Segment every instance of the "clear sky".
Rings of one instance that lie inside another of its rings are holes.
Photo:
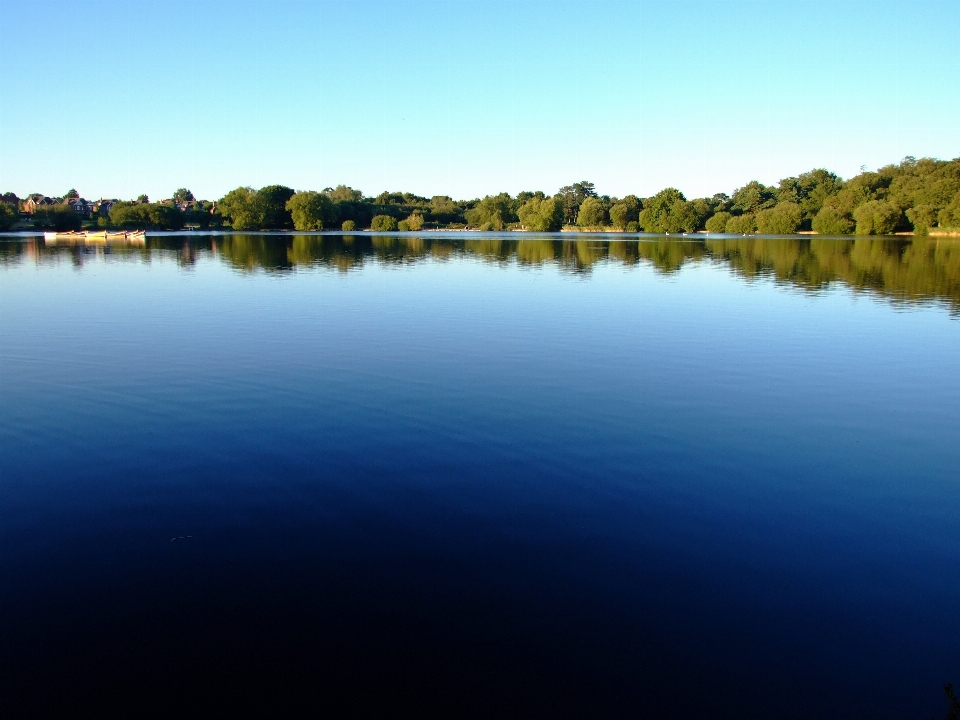
[[[385,189],[468,198],[505,191],[540,190],[550,193],[575,180],[591,180],[602,194],[648,196],[671,185],[692,197],[728,192],[755,178],[767,183],[820,166],[846,177],[910,156],[960,157],[960,2],[956,0],[779,0],[670,2],[399,0],[212,2],[45,2],[36,6],[16,0],[0,0],[0,191],[58,195],[75,186],[84,197],[168,197],[182,185],[211,200],[240,185],[284,184],[303,190],[346,183],[372,196]]]

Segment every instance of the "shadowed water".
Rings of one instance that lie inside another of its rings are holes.
[[[960,679],[960,240],[714,238],[613,241],[603,236],[425,235],[189,235],[150,236],[144,246],[48,245],[37,239],[0,240],[0,708],[18,714],[90,708],[139,712],[263,707],[279,715],[306,702],[320,709],[436,711],[454,715],[925,718],[942,713],[941,684]]]

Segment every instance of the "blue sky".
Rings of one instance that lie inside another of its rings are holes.
[[[592,180],[603,194],[647,196],[670,185],[693,197],[731,190],[755,178],[769,183],[819,166],[847,177],[909,156],[960,157],[960,56],[956,43],[960,5],[956,0],[790,2],[496,1],[206,2],[48,2],[26,13],[22,2],[0,0],[0,63],[6,77],[0,99],[0,191],[62,193],[74,186],[86,197],[168,197],[181,185],[212,199],[239,185],[285,184],[302,190],[345,183],[372,195],[390,189],[467,198],[504,191],[541,190],[550,193],[575,180]]]

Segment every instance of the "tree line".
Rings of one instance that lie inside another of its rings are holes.
[[[960,232],[960,158],[946,161],[908,157],[900,162],[844,180],[825,168],[782,179],[775,186],[753,181],[733,191],[690,200],[677,188],[667,188],[650,197],[600,195],[592,182],[582,181],[563,187],[551,196],[541,191],[496,194],[470,200],[455,200],[448,196],[425,197],[406,192],[384,192],[372,198],[344,185],[317,191],[297,191],[284,185],[236,188],[215,202],[194,200],[189,190],[182,188],[170,199],[151,204],[145,195],[132,202],[117,202],[94,220],[99,227],[134,227],[176,230],[186,227],[211,228],[227,227],[237,230],[334,230],[415,231],[427,229],[523,230],[549,232],[571,229],[680,234],[698,232],[741,235],[813,232],[825,235],[882,235],[902,232],[926,234],[932,231]],[[63,206],[37,209],[33,223],[39,228],[78,224],[78,218],[67,219]],[[15,209],[8,206],[0,212],[0,227],[10,227],[16,219]]]

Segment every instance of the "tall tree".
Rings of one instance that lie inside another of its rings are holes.
[[[561,188],[555,196],[559,198],[563,204],[564,210],[564,220],[566,224],[575,224],[580,206],[587,197],[598,197],[594,184],[588,181],[581,181]]]
[[[264,228],[277,229],[285,229],[294,227],[291,214],[286,205],[295,192],[292,188],[280,185],[271,185],[261,188],[257,193],[257,199],[262,215]]]

